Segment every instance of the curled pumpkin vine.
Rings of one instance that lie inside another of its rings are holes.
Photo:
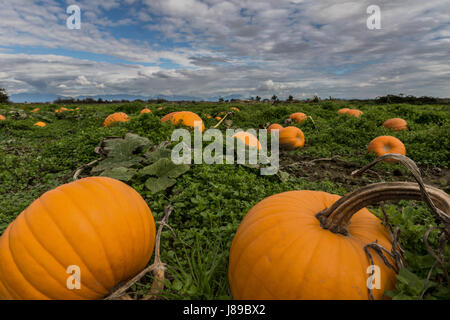
[[[404,165],[413,175],[419,186],[422,197],[439,222],[441,222],[442,227],[432,227],[427,230],[424,235],[424,243],[427,251],[435,260],[428,273],[427,278],[419,298],[422,299],[424,295],[433,270],[438,263],[441,267],[446,281],[450,285],[449,275],[443,260],[444,253],[450,234],[449,202],[445,197],[437,199],[432,196],[424,183],[420,170],[417,166],[414,161],[405,156],[398,154],[386,154],[376,159],[371,163],[360,169],[353,172],[351,176],[359,176],[379,162],[387,159],[397,161]],[[374,248],[378,248],[376,251],[383,259],[387,265],[391,267],[384,258],[383,251],[386,252],[394,258],[398,266],[402,267],[401,260],[401,255],[399,255],[394,245],[398,240],[399,229],[393,236],[393,243],[392,252],[388,253],[386,249],[380,247],[375,243],[367,245],[365,249],[366,253],[372,262],[372,258],[368,250],[369,247]],[[437,251],[432,248],[428,241],[429,235],[434,230],[439,230],[439,247]],[[387,216],[382,206],[382,210],[386,223],[387,221]],[[392,227],[387,222],[388,228],[392,233]],[[369,294],[373,298],[370,287]],[[435,201],[440,201],[436,206]]]
[[[141,300],[151,300],[160,296],[164,288],[164,285],[166,266],[160,259],[160,242],[162,232],[165,226],[174,233],[173,229],[168,224],[168,220],[170,215],[173,210],[173,206],[169,204],[165,207],[163,219],[158,222],[159,225],[156,237],[155,248],[155,258],[153,264],[147,267],[134,277],[125,283],[116,288],[112,293],[105,298],[105,300],[134,300],[125,292],[132,286],[139,281],[146,275],[152,271],[153,276],[153,282],[149,293]]]

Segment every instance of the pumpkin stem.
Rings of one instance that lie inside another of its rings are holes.
[[[437,188],[424,184],[417,166],[412,160],[404,156],[396,154],[386,154],[363,168],[351,174],[356,176],[369,169],[377,163],[387,158],[397,160],[406,166],[413,174],[418,184],[410,182],[388,182],[372,184],[356,190],[346,195],[337,201],[330,207],[318,213],[316,216],[323,228],[339,234],[348,235],[348,227],[352,216],[361,209],[367,206],[376,204],[383,201],[390,200],[425,200],[430,208],[444,224],[444,231],[448,236],[450,233],[450,197],[443,191]]]

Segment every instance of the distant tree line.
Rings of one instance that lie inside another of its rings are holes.
[[[104,100],[101,98],[96,99],[90,98],[79,99],[71,98],[59,98],[53,101],[54,104],[96,104],[117,103],[122,103],[137,102],[146,103],[159,104],[164,103],[169,101],[166,100],[161,98],[157,99],[151,99],[147,100],[137,99],[131,101],[126,99],[116,100]]]
[[[0,88],[0,103],[5,103],[3,104],[9,103],[9,97],[6,91],[6,89],[2,88]]]

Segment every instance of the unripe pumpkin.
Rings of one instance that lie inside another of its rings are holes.
[[[303,113],[299,112],[300,113],[295,113],[291,114],[289,118],[294,121],[298,123],[302,123],[307,120],[307,115]]]
[[[303,132],[299,128],[291,126],[289,126],[280,131],[279,136],[279,141],[280,147],[290,150],[303,147],[305,143],[305,138]]]
[[[393,153],[397,154],[406,155],[406,149],[404,145],[398,138],[390,136],[379,136],[371,141],[368,146],[368,152],[375,153],[378,157],[387,154]],[[397,161],[388,159],[384,161],[393,162]]]
[[[388,120],[387,120],[381,125],[385,127],[385,128],[392,129],[396,131],[405,130],[407,130],[407,123],[404,119],[398,118],[393,118]]]
[[[8,227],[0,239],[0,299],[102,299],[118,284],[131,278],[144,269],[151,258],[155,241],[155,223],[151,212],[146,203],[136,191],[127,185],[117,180],[105,177],[90,177],[61,186],[44,194],[20,214]],[[71,266],[79,266],[81,289],[68,289],[67,284],[70,275],[67,270]]]
[[[106,118],[103,125],[106,127],[107,127],[114,123],[119,122],[126,122],[130,121],[130,119],[126,113],[122,112],[118,112],[110,115]]]

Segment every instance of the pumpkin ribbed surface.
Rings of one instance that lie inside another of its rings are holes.
[[[117,180],[105,177],[90,177],[64,185],[46,193],[36,200],[13,221],[0,238],[0,299],[99,299],[104,297],[118,284],[129,279],[145,268],[152,255],[155,239],[155,223],[151,212],[146,203],[136,191],[127,185]],[[68,277],[67,268],[74,265],[80,268],[81,289],[69,290],[66,285]]]
[[[302,122],[306,121],[307,117],[307,115],[299,112],[300,113],[295,113],[291,114],[289,118],[294,121],[298,123],[302,123]]]
[[[368,152],[374,152],[378,157],[386,154],[393,153],[397,154],[406,155],[406,149],[404,145],[398,138],[390,136],[379,136],[371,141],[368,146]],[[388,159],[384,161],[393,162],[397,161]]]
[[[365,272],[371,264],[364,251],[364,246],[375,241],[389,250],[392,246],[387,232],[378,219],[366,209],[359,210],[351,219],[348,237],[322,228],[315,214],[331,206],[340,196],[318,191],[291,191],[272,196],[263,200],[251,209],[244,218],[237,231],[232,243],[229,262],[229,280],[233,299],[263,300],[270,299],[285,299],[289,300],[300,299],[316,300],[329,299],[369,299],[367,281],[369,274]],[[375,299],[380,299],[385,289],[393,288],[395,280],[395,273],[385,265],[379,256],[373,253],[374,264],[380,267],[381,275],[381,288],[372,290]]]
[[[275,124],[270,125],[267,130],[269,134],[272,130],[277,130],[281,131],[283,128],[284,127],[279,124],[275,123]]]
[[[305,142],[305,138],[303,132],[299,128],[295,127],[289,126],[280,131],[279,136],[279,142],[281,147],[288,149],[292,149],[301,148],[304,146]]]
[[[130,121],[130,119],[126,113],[121,112],[117,112],[110,115],[106,118],[103,125],[106,127],[107,127],[116,122],[126,122]]]
[[[170,120],[174,125],[176,125],[180,124],[189,127],[194,128],[195,124],[195,122],[201,122],[200,126],[200,130],[203,132],[205,131],[205,127],[201,118],[196,114],[192,112],[188,111],[182,111],[178,112],[174,112],[167,115],[162,118],[161,121],[165,122]]]
[[[407,123],[404,119],[398,118],[394,118],[387,120],[381,125],[384,126],[385,128],[392,129],[398,131],[403,130],[407,130]]]

